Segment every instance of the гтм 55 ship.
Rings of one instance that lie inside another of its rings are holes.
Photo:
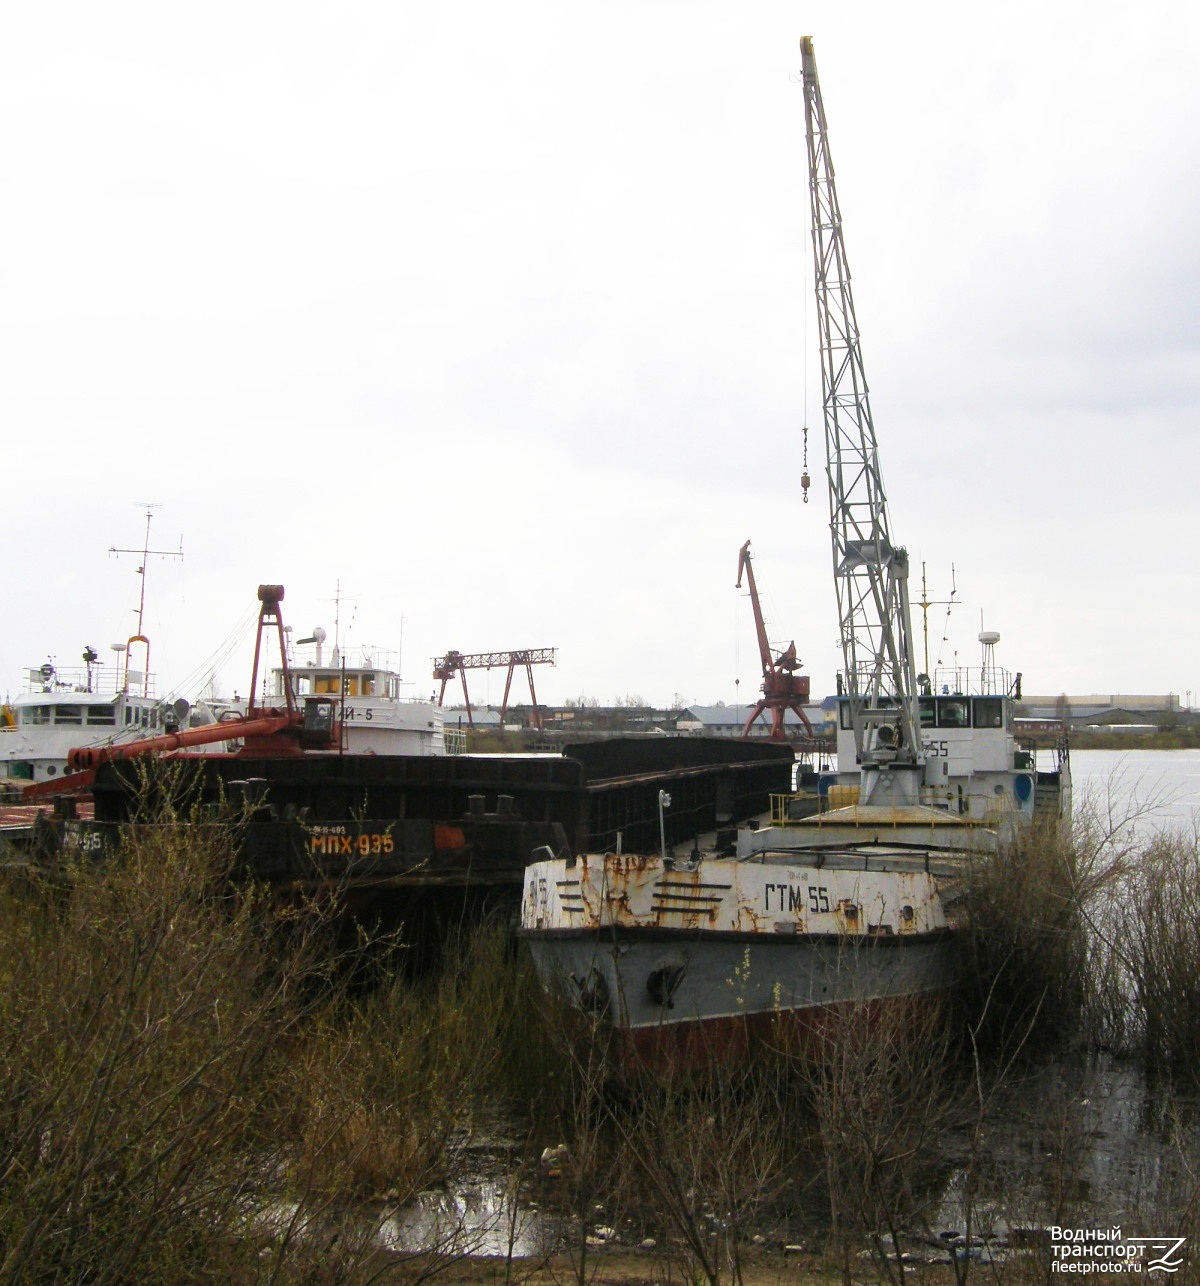
[[[846,1006],[905,1009],[954,983],[958,887],[965,870],[994,850],[1009,830],[1032,822],[1039,776],[1013,738],[1014,687],[993,666],[989,635],[975,691],[951,678],[940,691],[914,667],[906,550],[892,539],[862,359],[823,105],[811,40],[802,45],[808,167],[834,571],[843,654],[839,707],[839,769],[828,803],[848,802],[808,817],[787,795],[775,798],[770,825],[738,831],[735,851],[648,854],[609,852],[535,861],[525,873],[521,931],[546,982],[611,1025],[626,1063],[700,1065],[736,1056],[757,1035],[779,1040],[781,1024],[804,1036],[818,1033]],[[1057,765],[1057,808],[1067,799],[1065,761]]]

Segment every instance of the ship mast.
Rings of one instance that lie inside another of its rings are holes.
[[[909,612],[907,551],[892,540],[863,363],[823,105],[811,38],[801,40],[816,301],[819,332],[834,574],[844,661],[845,690],[861,769],[861,802],[898,805],[917,804],[924,768]]]
[[[128,694],[130,679],[130,661],[132,650],[135,644],[141,645],[143,652],[143,668],[141,673],[142,695],[147,698],[150,694],[150,643],[144,632],[144,621],[146,572],[150,556],[183,558],[182,537],[179,550],[154,550],[150,548],[150,530],[154,509],[161,507],[154,502],[145,502],[146,514],[146,524],[143,545],[141,549],[110,547],[109,553],[115,555],[130,553],[140,554],[142,561],[136,572],[140,578],[139,602],[137,610],[137,630],[121,649],[124,657],[124,672],[121,682],[121,690]]]

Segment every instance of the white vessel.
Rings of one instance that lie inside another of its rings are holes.
[[[187,721],[190,711],[186,702],[165,702],[156,696],[154,676],[144,671],[133,671],[124,665],[111,669],[101,666],[96,651],[88,646],[82,653],[83,669],[60,669],[51,660],[27,672],[27,688],[4,706],[0,730],[0,778],[23,784],[51,779],[65,772],[69,750],[78,747],[107,745],[141,738],[176,729]]]
[[[147,570],[151,556],[182,558],[182,542],[178,551],[151,549],[150,531],[156,505],[146,506],[144,539],[141,548],[110,548],[110,554],[138,554],[139,595],[136,632],[124,642],[111,645],[116,663],[106,666],[95,647],[85,646],[81,655],[84,668],[62,669],[51,659],[28,671],[25,689],[0,708],[0,779],[23,784],[52,780],[66,772],[68,753],[75,748],[92,748],[137,740],[215,721],[215,713],[202,703],[195,711],[185,699],[160,699],[150,667],[150,641],[144,632]]]
[[[428,756],[448,753],[442,710],[431,701],[403,696],[401,677],[389,652],[369,648],[345,649],[334,646],[327,658],[324,653],[325,631],[318,627],[310,638],[297,641],[296,647],[306,649],[302,655],[290,654],[288,671],[297,703],[312,695],[340,698],[337,711],[343,730],[343,752],[350,754],[377,754]],[[270,690],[262,704],[277,705],[284,703],[286,677],[282,665],[271,670]]]

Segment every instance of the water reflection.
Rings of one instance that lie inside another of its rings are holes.
[[[1195,1100],[1150,1083],[1132,1064],[1107,1056],[1053,1059],[1012,1077],[993,1098],[979,1128],[970,1119],[970,1088],[966,1086],[958,1127],[942,1134],[927,1169],[922,1210],[906,1225],[910,1245],[940,1246],[945,1254],[970,1253],[995,1258],[1042,1243],[1050,1226],[1096,1228],[1120,1225],[1126,1235],[1158,1235],[1176,1226],[1200,1200],[1200,1118]],[[512,1153],[473,1156],[472,1170],[439,1190],[425,1192],[379,1224],[378,1243],[396,1253],[527,1258],[550,1254],[558,1245],[564,1230],[561,1220],[529,1203],[520,1181],[527,1170]],[[828,1200],[816,1137],[811,1166],[783,1203],[764,1205],[750,1234],[765,1234],[769,1244],[805,1241],[820,1243],[829,1231]]]
[[[1184,1217],[1200,1195],[1196,1164],[1200,1157],[1200,1135],[1195,1100],[1151,1083],[1131,1064],[1105,1056],[1089,1060],[1054,1060],[1019,1078],[1002,1092],[988,1124],[974,1142],[967,1134],[958,1139],[959,1163],[936,1207],[932,1223],[938,1229],[965,1229],[968,1215],[978,1232],[1005,1238],[1052,1226],[1099,1227],[1120,1224],[1125,1231],[1163,1232],[1164,1220]]]
[[[497,1257],[528,1258],[548,1253],[555,1241],[552,1228],[540,1211],[520,1202],[515,1174],[504,1171],[505,1159],[496,1156],[492,1172],[461,1175],[442,1190],[421,1192],[412,1202],[381,1222],[378,1236],[383,1248],[394,1251]]]

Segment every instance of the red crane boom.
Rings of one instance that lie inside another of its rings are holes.
[[[23,790],[24,799],[89,790],[94,783],[97,770],[102,764],[237,739],[243,743],[240,755],[299,755],[308,750],[329,750],[340,746],[341,724],[333,698],[307,697],[301,710],[293,694],[280,604],[285,594],[283,585],[259,585],[258,592],[260,607],[249,701],[246,715],[159,736],[101,746],[73,748],[68,755],[68,773],[62,777],[32,785]],[[263,659],[264,634],[273,626],[277,633],[284,678],[286,709],[266,708],[256,703],[257,678]]]
[[[747,739],[755,722],[769,711],[771,718],[769,740],[785,741],[785,714],[790,709],[798,716],[808,737],[813,737],[813,730],[804,708],[810,697],[810,680],[808,676],[794,673],[801,665],[794,640],[779,656],[774,656],[768,638],[753,570],[749,539],[740,549],[736,588],[741,588],[744,573],[754,616],[763,675],[762,688],[763,696],[748,716],[741,737]]]

